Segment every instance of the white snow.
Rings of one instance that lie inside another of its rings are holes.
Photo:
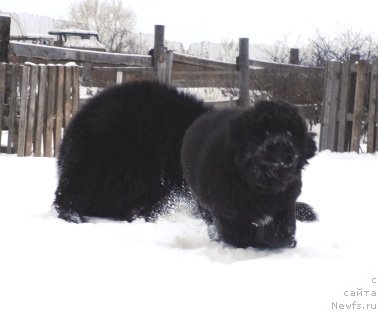
[[[315,223],[297,223],[297,248],[272,251],[259,251],[252,248],[240,249],[210,240],[204,223],[183,212],[173,212],[152,224],[139,220],[132,223],[95,219],[86,224],[70,224],[59,219],[51,207],[56,185],[55,159],[43,158],[20,158],[0,154],[0,311],[8,312],[17,311],[39,312],[96,311],[191,311],[264,311],[277,312],[314,311],[318,312],[344,310],[348,307],[368,311],[377,309],[377,296],[378,261],[377,190],[378,155],[337,154],[326,151],[318,154],[303,173],[303,191],[299,199],[314,206],[321,220]],[[187,208],[187,204],[181,203],[176,206]]]

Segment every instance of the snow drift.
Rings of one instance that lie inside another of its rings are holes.
[[[252,248],[240,249],[209,240],[205,223],[190,216],[190,204],[176,199],[167,204],[175,209],[153,224],[138,220],[132,223],[95,219],[85,224],[71,224],[57,218],[56,212],[51,208],[57,181],[55,159],[41,158],[20,158],[0,154],[0,311],[205,311],[328,311],[352,309],[377,310],[378,253],[377,194],[378,155],[337,154],[324,151],[314,157],[303,173],[303,191],[299,199],[313,205],[320,217],[317,223],[297,223],[297,248],[274,251],[260,251]]]

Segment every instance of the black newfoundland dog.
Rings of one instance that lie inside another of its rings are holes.
[[[302,221],[312,221],[317,218],[311,207],[306,204],[295,202],[301,191],[301,171],[309,159],[315,154],[316,146],[311,134],[307,130],[307,124],[294,106],[284,102],[258,102],[254,107],[246,109],[235,109],[213,110],[198,118],[187,130],[184,138],[182,150],[182,161],[184,176],[198,205],[199,211],[208,224],[215,228],[215,238],[238,247],[276,248],[295,247],[296,218]]]
[[[59,178],[54,205],[60,218],[77,223],[85,221],[85,216],[107,218],[131,221],[138,217],[143,217],[147,220],[153,220],[159,210],[161,201],[172,191],[182,189],[183,179],[180,158],[180,153],[184,132],[193,121],[207,110],[202,101],[169,87],[163,86],[153,82],[136,82],[112,87],[89,100],[75,116],[67,128],[62,143],[58,160],[58,170]]]
[[[235,109],[219,110],[206,107],[202,101],[169,87],[153,82],[136,82],[112,87],[89,100],[73,118],[64,135],[58,160],[59,179],[54,204],[60,218],[72,222],[84,222],[89,216],[131,221],[140,216],[152,222],[163,209],[162,201],[172,192],[186,192],[180,155],[181,153],[186,180],[197,202],[201,215],[209,224],[213,224],[219,234],[219,239],[239,247],[251,246],[265,248],[294,246],[295,218],[304,221],[312,221],[317,217],[308,205],[295,202],[301,188],[301,171],[307,159],[313,156],[316,148],[303,120],[294,107],[284,103],[262,102],[248,110]],[[184,135],[187,129],[184,145],[182,149]]]

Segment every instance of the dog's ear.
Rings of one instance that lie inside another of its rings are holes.
[[[316,133],[310,132],[307,135],[305,146],[304,154],[306,161],[316,155],[315,154],[317,150],[316,143],[314,139],[316,137]],[[307,164],[307,161],[306,162]]]

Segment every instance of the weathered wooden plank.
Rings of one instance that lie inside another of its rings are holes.
[[[333,62],[329,61],[325,65],[325,81],[323,103],[323,112],[321,125],[320,144],[319,149],[322,150],[328,149],[328,137],[329,127],[330,111],[332,103],[332,99],[331,97],[333,88],[333,66],[334,68]]]
[[[227,70],[231,70],[236,71],[237,67],[235,63],[212,60],[206,58],[190,56],[174,52],[173,57],[173,62],[182,63],[191,65],[196,66],[209,68],[214,69]]]
[[[20,57],[35,58],[39,58],[44,60],[69,61],[96,63],[117,65],[138,66],[152,66],[152,57],[148,55],[136,55],[104,52],[70,49],[14,42],[10,42],[10,52]],[[236,66],[235,63],[217,61],[204,58],[191,56],[178,53],[174,53],[174,62],[219,69],[228,69],[235,70]],[[305,71],[319,73],[323,72],[323,67],[316,67],[284,64],[254,60],[250,60],[250,66],[264,68],[282,72],[283,71],[296,73]]]
[[[239,74],[237,71],[186,71],[178,72],[172,71],[172,84],[178,87],[210,87],[233,88],[238,88]]]
[[[377,85],[378,81],[378,63],[375,63],[370,66],[371,67],[370,84],[369,105],[368,120],[367,143],[367,153],[374,153],[376,149],[375,144],[376,124],[375,119],[377,107],[377,95],[378,89]]]
[[[77,112],[79,108],[80,96],[79,74],[79,70],[78,67],[73,67],[72,84],[72,117]]]
[[[21,92],[20,101],[20,112],[18,136],[18,148],[17,155],[20,157],[25,156],[25,151],[26,133],[27,127],[28,105],[28,90],[29,86],[30,66],[22,66],[22,80],[20,94]]]
[[[4,63],[0,63],[0,154],[1,152],[1,148],[3,124],[3,117],[5,101],[5,90],[6,70],[6,64]]]
[[[160,83],[165,84],[171,84],[172,72],[173,51],[166,51],[168,52],[163,52],[160,56],[159,60],[157,64],[157,78]]]
[[[148,55],[137,55],[117,53],[102,52],[85,50],[72,49],[31,44],[16,42],[11,42],[9,47],[10,53],[12,53],[18,57],[26,57],[27,59],[31,59],[35,58],[50,61],[68,62],[70,61],[106,64],[136,66],[152,66],[152,57]]]
[[[352,128],[351,150],[359,153],[361,130],[361,123],[363,115],[364,101],[366,81],[367,67],[367,63],[364,59],[358,62],[357,72],[356,89],[354,103],[353,121]]]
[[[273,72],[290,73],[303,73],[322,74],[324,70],[324,67],[319,67],[307,66],[299,65],[287,64],[271,62],[254,60],[250,60],[249,62],[250,66],[257,68],[263,68],[269,70]]]
[[[47,84],[48,72],[48,67],[40,64],[40,73],[39,77],[38,90],[38,99],[37,112],[36,125],[34,143],[34,156],[41,157],[42,147],[42,138],[44,131],[45,120],[46,104],[47,104],[46,99]]]
[[[36,94],[37,90],[39,66],[30,66],[30,92],[28,109],[27,128],[26,133],[25,152],[25,156],[29,156],[32,155],[32,150],[34,131],[35,127],[36,113]]]
[[[156,71],[151,67],[143,67],[139,68],[135,67],[100,67],[96,66],[91,68],[90,77],[89,75],[90,84],[87,83],[88,86],[97,87],[103,87],[116,82],[117,72],[122,72],[123,76],[122,81],[131,81],[152,80],[156,80],[157,76]],[[79,70],[84,70],[80,65]]]
[[[16,126],[17,122],[16,118],[17,114],[17,94],[19,70],[19,65],[9,65],[11,68],[11,89],[9,113],[8,136],[7,150],[7,154],[15,153],[17,150],[16,140],[17,136],[17,131]]]
[[[324,80],[324,92],[322,104],[322,112],[321,123],[320,136],[319,149],[322,150],[327,149],[327,145],[329,118],[331,101],[330,98],[332,88],[331,87],[332,74],[331,73],[331,64],[333,64],[329,61],[325,63]]]
[[[44,145],[44,157],[53,157],[52,145],[53,147],[53,121],[55,109],[56,97],[56,78],[57,66],[48,66],[49,70],[48,79],[47,104],[46,109],[46,120],[45,124]]]
[[[350,83],[350,62],[343,62],[341,69],[341,81],[340,94],[339,109],[338,118],[339,124],[338,129],[337,152],[345,152],[345,136],[347,116],[348,97],[349,93]]]
[[[57,86],[55,110],[54,134],[54,156],[57,157],[58,155],[62,137],[63,118],[64,86],[64,67],[62,66],[57,66],[57,82],[56,86]]]
[[[238,88],[238,72],[234,63],[232,69],[216,69],[194,66],[180,69],[179,63],[174,63],[172,73],[172,84],[181,87],[233,87]],[[157,79],[156,72],[150,67],[139,68],[121,67],[97,67],[95,66],[91,68],[90,77],[89,77],[91,86],[99,87],[103,87],[111,83],[115,83],[116,72],[119,71],[123,73],[123,81],[144,80],[153,80]],[[251,68],[250,83],[250,88],[262,90],[268,92],[276,85],[278,80],[282,79],[283,73],[270,72],[262,68]],[[302,81],[303,85],[309,84],[314,84],[314,79],[323,80],[323,70],[319,71],[315,74],[311,73],[308,76],[305,69],[303,77],[299,77],[300,71],[296,72],[295,78]]]
[[[172,80],[173,59],[173,51],[169,51],[166,53],[165,66],[165,81],[168,85],[171,84]]]
[[[209,80],[209,79],[222,81],[232,79],[236,79],[237,82],[238,80],[239,72],[235,70],[236,71],[222,71],[218,70],[210,71],[203,70],[200,70],[196,71],[173,71],[172,73],[173,79],[180,79],[184,80],[187,78],[191,79],[195,78],[201,80]],[[200,78],[203,77],[202,79]]]
[[[93,66],[91,69],[92,73],[96,73],[97,74],[101,72],[109,73],[121,72],[124,74],[144,74],[148,76],[153,74],[153,67],[119,67]],[[79,70],[83,70],[84,66],[78,66]]]
[[[378,149],[378,126],[377,129],[375,144],[375,150],[377,153]],[[378,107],[376,107],[376,111],[375,122],[378,123]],[[378,98],[378,95],[377,96]]]
[[[329,115],[329,119],[328,140],[327,144],[328,148],[332,151],[336,151],[336,130],[337,112],[339,104],[340,94],[341,72],[341,62],[334,62],[332,68],[332,84],[331,99]]]
[[[66,66],[65,69],[65,76],[64,97],[64,129],[66,129],[71,119],[72,109],[72,66]]]

